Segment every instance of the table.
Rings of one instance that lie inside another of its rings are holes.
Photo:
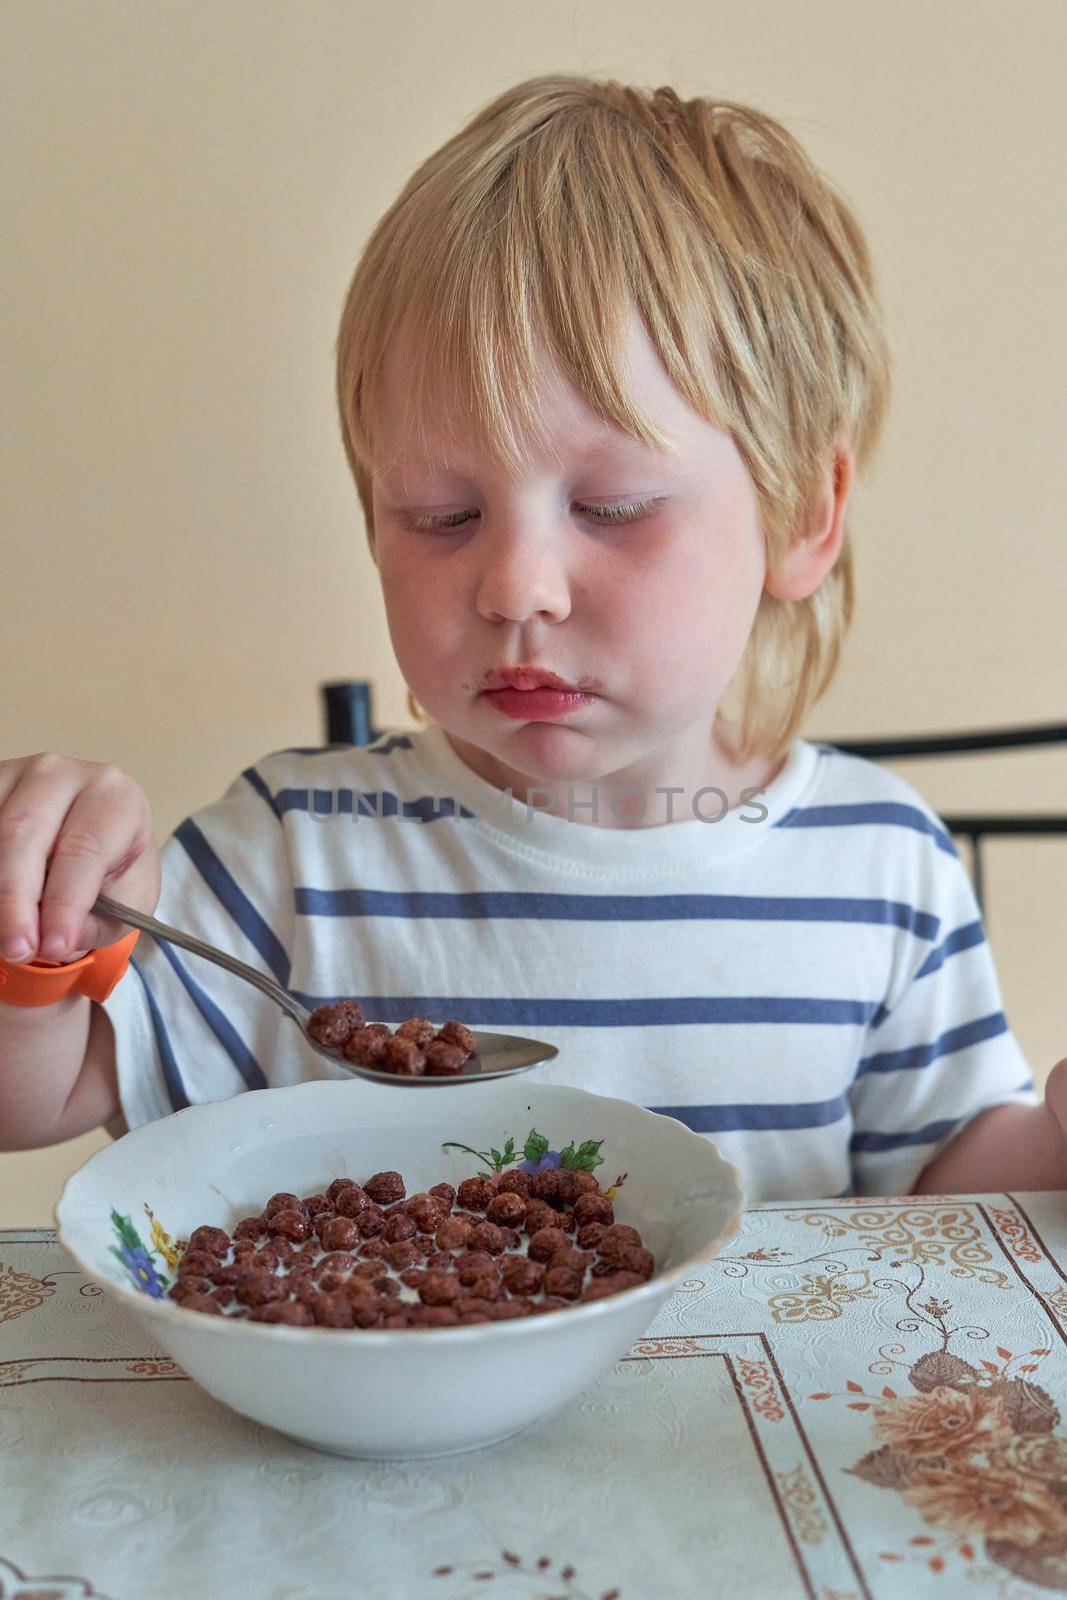
[[[768,1203],[752,1208],[722,1254],[679,1288],[642,1340],[568,1409],[487,1450],[429,1461],[365,1463],[324,1456],[231,1413],[194,1386],[133,1319],[65,1257],[50,1229],[0,1230],[0,1600],[425,1600],[557,1600],[886,1600],[983,1595],[1019,1600],[1067,1590],[1067,1231],[1067,1194],[1032,1193]]]

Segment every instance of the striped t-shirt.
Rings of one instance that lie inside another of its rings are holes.
[[[548,1040],[560,1053],[535,1074],[664,1112],[713,1140],[739,1170],[750,1200],[906,1193],[946,1140],[979,1111],[1003,1102],[1038,1104],[1027,1063],[1009,1026],[971,883],[943,823],[907,783],[870,762],[797,738],[781,771],[757,799],[717,820],[714,798],[664,826],[618,828],[544,813],[474,773],[435,726],[387,731],[369,746],[276,751],[241,773],[219,801],[183,821],[165,846],[158,916],[269,972],[308,1007],[353,996],[371,1019],[393,1024],[417,1015]],[[142,935],[128,973],[105,1004],[114,1025],[121,1104],[129,1126],[244,1090],[344,1074],[302,1044],[290,1020],[252,988],[211,964]]]

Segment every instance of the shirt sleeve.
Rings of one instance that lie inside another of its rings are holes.
[[[854,1192],[858,1195],[900,1195],[910,1193],[921,1172],[969,1121],[983,1111],[1003,1103],[1040,1104],[1028,1064],[1005,1016],[998,979],[971,881],[951,839],[938,818],[935,829],[925,837],[919,887],[920,902],[938,917],[935,939],[904,967],[908,975],[902,987],[872,1018],[849,1096],[853,1122],[851,1157]]]
[[[129,969],[104,1003],[114,1029],[120,1105],[130,1129],[198,1102],[317,1075],[314,1063],[322,1061],[303,1045],[292,1021],[271,1001],[246,982],[198,956],[142,933],[135,946]],[[212,944],[289,987],[295,921],[293,883],[285,829],[266,778],[253,766],[237,777],[219,801],[185,819],[162,848],[162,891],[156,912],[157,918]]]

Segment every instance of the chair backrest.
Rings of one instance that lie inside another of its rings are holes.
[[[845,741],[833,739],[821,741],[843,751],[877,761],[917,759],[998,750],[1019,749],[1067,743],[1067,724],[1052,724],[955,734],[926,735],[884,740]],[[971,847],[973,879],[976,897],[984,918],[986,914],[981,846],[987,836],[1032,837],[1050,835],[1067,835],[1067,813],[996,814],[976,813],[942,813],[946,828],[956,837],[967,837]]]
[[[373,686],[369,680],[328,682],[320,686],[323,701],[326,739],[328,744],[368,745],[375,741],[382,730],[376,728],[373,715]]]
[[[840,750],[876,761],[897,761],[1067,743],[1067,724],[1054,724],[957,734],[938,734],[879,740],[821,740]],[[986,915],[981,847],[987,836],[1014,836],[1067,835],[1067,814],[1032,814],[944,813],[943,820],[950,833],[970,841],[974,887],[980,910]],[[369,680],[334,681],[321,685],[328,744],[368,745],[383,731],[376,727],[373,712],[373,685]]]

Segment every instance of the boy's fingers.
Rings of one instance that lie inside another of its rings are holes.
[[[114,941],[128,930],[110,920],[90,915],[91,908],[106,879],[119,867],[124,869],[133,863],[152,839],[142,826],[148,809],[140,802],[140,791],[123,774],[106,770],[78,793],[65,818],[53,848],[40,904],[40,954],[44,959],[69,960],[77,952]]]
[[[30,959],[36,954],[39,942],[38,907],[47,870],[47,857],[85,775],[60,758],[35,757],[24,763],[5,763],[0,792],[0,954],[12,960]]]

